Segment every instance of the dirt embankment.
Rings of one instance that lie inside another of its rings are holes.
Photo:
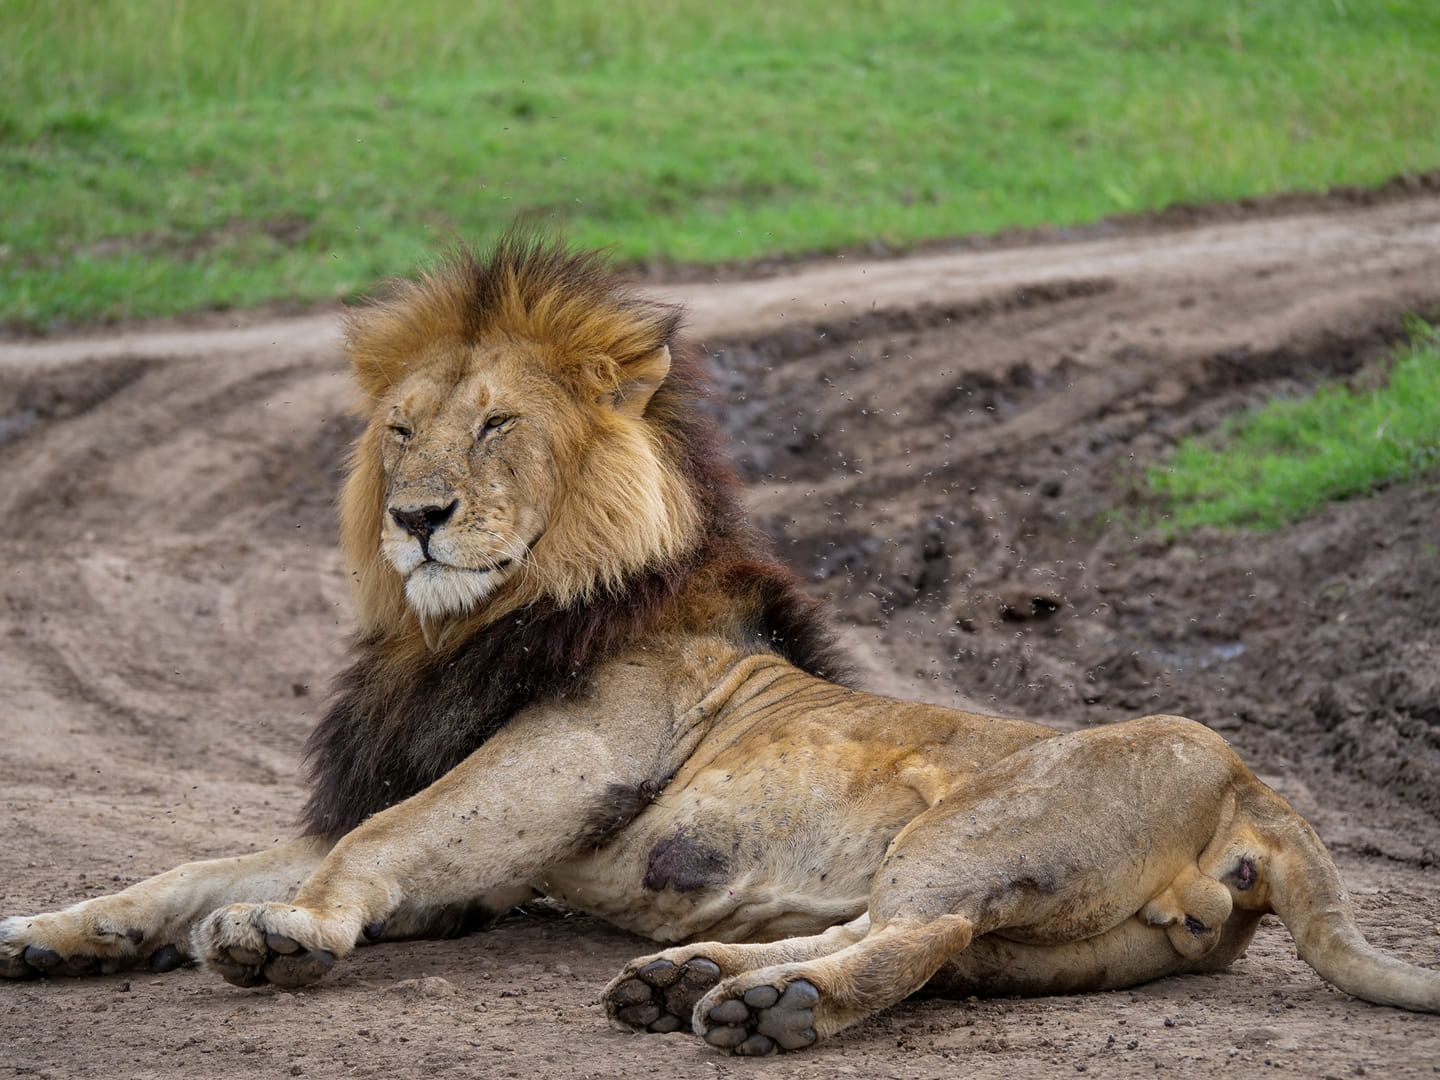
[[[879,261],[829,260],[758,280],[656,287],[691,306],[693,331],[716,353],[718,411],[750,489],[752,510],[819,594],[830,598],[872,688],[1082,726],[1149,711],[1184,712],[1220,730],[1315,823],[1343,866],[1371,940],[1400,956],[1435,965],[1440,945],[1440,491],[1424,482],[1346,504],[1274,536],[1162,539],[1101,520],[1139,499],[1135,467],[1235,408],[1330,377],[1374,380],[1407,312],[1440,316],[1440,198],[1427,196],[1016,246]],[[51,908],[194,858],[262,847],[285,835],[299,803],[298,750],[343,654],[349,599],[334,545],[331,496],[352,423],[329,316],[225,330],[129,328],[123,335],[0,345],[0,876],[3,911]],[[312,992],[238,991],[201,972],[0,986],[0,1071],[29,1076],[896,1076],[1202,1075],[1433,1076],[1440,1058],[1440,1020],[1359,1004],[1320,983],[1274,926],[1228,974],[1168,980],[1123,993],[1030,1001],[912,1001],[808,1054],[764,1063],[724,1060],[688,1036],[631,1037],[606,1029],[595,994],[640,942],[586,919],[526,919],[462,941],[367,949]]]

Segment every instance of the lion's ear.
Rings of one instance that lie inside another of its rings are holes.
[[[614,407],[619,413],[638,419],[642,416],[649,402],[670,371],[671,359],[668,347],[663,346],[624,364],[621,370],[621,384],[614,397]]]

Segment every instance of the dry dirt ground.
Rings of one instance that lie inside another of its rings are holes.
[[[715,356],[722,416],[757,515],[835,614],[873,688],[1080,726],[1150,711],[1182,711],[1218,729],[1314,822],[1348,877],[1367,935],[1397,956],[1440,964],[1440,494],[1434,482],[1397,487],[1274,535],[1166,540],[1101,518],[1136,505],[1135,467],[1234,409],[1332,377],[1374,381],[1407,312],[1440,316],[1440,196],[1424,192],[1132,226],[893,260],[834,259],[739,281],[651,285],[692,305],[692,328]],[[0,343],[0,912],[51,909],[193,858],[261,848],[286,835],[301,800],[298,753],[345,652],[349,597],[334,542],[330,497],[353,422],[333,314],[232,327],[173,324],[68,340]],[[595,996],[620,963],[648,946],[587,918],[528,915],[463,940],[364,949],[313,991],[239,990],[199,971],[0,985],[0,1076],[704,1077],[1433,1076],[1440,1072],[1440,1019],[1362,1004],[1331,989],[1295,958],[1285,930],[1267,920],[1250,952],[1225,975],[1169,979],[1126,992],[1033,1000],[912,1000],[808,1053],[761,1061],[725,1059],[685,1034],[641,1037],[608,1030]]]

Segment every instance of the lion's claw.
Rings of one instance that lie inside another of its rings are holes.
[[[612,1017],[618,1022],[632,1029],[657,1033],[666,1033],[689,1028],[695,1006],[702,997],[720,981],[721,969],[705,957],[694,957],[680,965],[665,959],[657,960],[637,970],[632,976],[617,983],[607,995],[607,1006]]]
[[[819,991],[807,980],[797,980],[782,988],[764,984],[752,987],[739,996],[729,997],[706,1010],[704,1016],[697,1018],[697,1026],[706,1042],[713,1046],[746,1056],[766,1055],[778,1049],[795,1050],[807,1047],[816,1041],[814,1010],[820,999]]]

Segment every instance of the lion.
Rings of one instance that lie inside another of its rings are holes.
[[[1342,991],[1388,1006],[1440,1012],[1440,973],[1385,957],[1363,942],[1338,872],[1312,828],[1206,727],[1174,715],[1062,734],[1042,725],[876,696],[851,686],[823,613],[747,523],[715,427],[699,404],[707,386],[698,352],[682,341],[678,308],[643,298],[613,280],[603,256],[512,231],[481,256],[462,248],[418,279],[399,282],[350,314],[346,345],[367,422],[352,451],[339,505],[343,550],[354,579],[359,640],[307,748],[311,788],[297,839],[270,851],[186,865],[67,910],[0,921],[0,974],[12,978],[201,964],[237,986],[314,984],[360,944],[463,932],[540,893],[668,947],[627,966],[603,992],[609,1017],[633,1031],[692,1030],[714,1047],[746,1056],[803,1049],[921,990],[950,994],[1046,994],[1122,987],[1174,973],[1219,971],[1244,950],[1264,912],[1279,915],[1304,959]]]

